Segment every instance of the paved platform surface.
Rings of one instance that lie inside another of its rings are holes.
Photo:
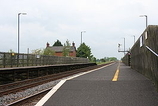
[[[114,63],[114,64],[92,72],[67,81],[44,103],[43,106],[158,106],[158,93],[154,87],[154,86],[151,81],[144,76],[137,72],[131,69],[130,67],[126,66],[122,63]],[[117,81],[112,81],[115,75],[117,68],[119,71]]]

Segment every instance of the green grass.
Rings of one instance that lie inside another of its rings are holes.
[[[113,61],[109,61],[107,62],[96,62],[97,66],[98,65],[109,63]]]

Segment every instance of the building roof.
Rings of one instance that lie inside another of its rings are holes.
[[[57,52],[63,52],[64,46],[50,46],[46,48],[49,48],[54,51]],[[71,52],[74,51],[76,51],[76,47],[74,46],[70,46],[69,49]]]

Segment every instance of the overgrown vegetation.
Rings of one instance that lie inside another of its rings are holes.
[[[103,64],[113,61],[117,61],[117,58],[115,57],[103,57],[105,58],[97,59],[96,62],[98,64]]]
[[[64,42],[63,55],[64,56],[69,56],[70,46],[70,44],[68,40],[67,40],[65,44]]]

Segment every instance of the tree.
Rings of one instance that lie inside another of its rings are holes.
[[[63,46],[61,42],[58,40],[52,45],[55,46]]]
[[[97,61],[96,56],[95,58],[92,54],[91,62],[96,62]]]
[[[54,55],[55,52],[49,48],[45,48],[47,49],[44,49],[43,55]]]
[[[110,61],[116,61],[118,59],[115,57],[110,57]]]
[[[11,49],[7,52],[12,53],[16,53]]]
[[[99,60],[102,62],[106,62],[106,60],[102,58],[102,59]]]
[[[115,61],[118,59],[115,57],[103,57],[105,58],[101,58],[100,61],[102,62]]]
[[[91,48],[89,47],[84,43],[83,43],[77,48],[77,52],[76,56],[79,57],[88,58],[90,61],[93,56],[91,55],[92,53],[91,52]]]
[[[64,42],[63,55],[64,56],[69,56],[70,48],[70,44],[68,40],[67,40],[65,44]]]
[[[32,50],[32,54],[43,55],[44,50],[40,49],[34,49],[36,50]]]
[[[45,48],[47,49],[38,49],[32,50],[32,54],[41,55],[54,55],[55,52],[49,48]]]
[[[104,57],[105,61],[116,61],[118,59],[115,57]]]

